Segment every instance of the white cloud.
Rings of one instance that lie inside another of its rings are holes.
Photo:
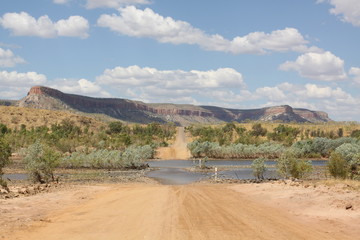
[[[334,99],[337,101],[352,101],[353,99],[350,94],[346,93],[342,89],[338,87],[334,89],[328,86],[324,87],[313,84],[306,84],[305,87],[304,91],[300,91],[295,94],[299,95],[301,97],[315,98],[322,99],[326,98],[330,99]]]
[[[164,70],[164,71],[149,67],[141,68],[138,66],[131,66],[126,68],[122,67],[117,67],[113,69],[106,69],[103,75],[97,77],[97,82],[101,84],[113,85],[118,87],[129,86],[137,86],[160,85],[164,88],[170,89],[179,88],[215,88],[236,87],[241,88],[245,87],[242,74],[231,68],[220,68],[216,70],[203,71],[191,70],[193,71],[173,70]]]
[[[342,21],[350,23],[355,26],[360,27],[360,2],[357,0],[319,0],[316,2],[320,3],[325,2],[329,2],[332,6],[333,4],[333,8],[330,9],[330,13],[331,13],[340,17]]]
[[[188,22],[176,20],[170,17],[164,17],[147,8],[143,10],[137,8],[133,6],[129,6],[119,9],[120,15],[113,14],[111,15],[105,14],[101,15],[97,22],[98,26],[105,27],[110,29],[115,32],[129,36],[136,37],[142,37],[151,38],[163,43],[182,44],[190,44],[197,45],[206,50],[215,51],[227,52],[235,54],[242,54],[246,53],[261,54],[271,51],[295,51],[299,52],[318,51],[322,51],[318,47],[307,47],[308,43],[296,28],[286,28],[281,30],[277,30],[270,33],[258,32],[254,32],[242,37],[238,36],[231,40],[226,39],[222,36],[217,34],[213,35],[209,35],[200,29],[194,27]]]
[[[233,102],[243,100],[250,96],[242,96],[246,91],[244,90],[245,86],[242,74],[231,68],[220,68],[216,70],[203,71],[193,70],[189,71],[179,70],[160,70],[153,68],[146,67],[142,68],[138,66],[131,66],[126,68],[122,67],[117,67],[113,69],[106,69],[102,75],[97,77],[97,83],[102,86],[117,90],[119,95],[147,102],[169,102],[170,100],[177,103],[190,103],[194,104],[194,99],[205,98],[211,98],[218,99],[220,103],[225,100],[227,102]],[[240,91],[242,94],[235,93]]]
[[[14,53],[10,50],[9,49],[7,50],[0,48],[0,67],[13,67],[18,64],[23,63],[25,63],[25,60],[22,58],[14,55]]]
[[[64,20],[60,20],[56,22],[55,27],[57,31],[59,36],[75,37],[86,38],[89,36],[88,32],[89,28],[89,24],[88,21],[84,18],[80,16],[70,16],[68,19]]]
[[[100,87],[99,85],[86,79],[72,80],[74,79],[56,79],[58,80],[54,81],[48,83],[49,87],[57,89],[66,93],[81,94],[94,96],[101,97],[111,97],[111,95]]]
[[[316,80],[329,81],[333,81],[342,80],[348,78],[344,70],[344,61],[340,58],[327,51],[323,53],[315,53],[313,52],[304,54],[298,57],[295,62],[288,61],[279,66],[280,69],[286,71],[293,70],[298,72],[302,77]]]
[[[208,91],[200,91],[198,94],[205,98],[211,98],[211,100],[213,100],[218,101],[212,104],[220,106],[219,105],[223,106],[225,105],[233,108],[237,106],[245,101],[248,101],[256,99],[257,97],[249,91],[247,90],[240,90],[239,93],[233,92],[238,90],[236,89],[231,90],[227,89],[221,90],[214,89],[216,90]]]
[[[42,74],[39,74],[35,72],[19,73],[15,71],[10,72],[6,71],[1,71],[0,74],[0,86],[5,87],[30,87],[36,85],[43,85],[47,80],[46,76]]]
[[[272,101],[279,101],[287,99],[287,98],[283,91],[281,90],[277,87],[264,87],[256,89],[256,94],[258,94],[260,96],[267,96],[265,97]]]
[[[260,104],[260,106],[264,106],[289,105],[296,108],[305,108],[315,110],[325,111],[331,116],[329,117],[338,120],[353,120],[359,117],[358,113],[360,109],[358,106],[359,98],[355,97],[338,87],[333,88],[328,86],[322,86],[314,84],[307,84],[303,85],[286,83],[286,82],[273,87],[265,87],[257,89],[253,95],[257,95],[257,99],[261,101],[265,101],[265,104]],[[273,92],[276,92],[281,89],[282,97],[278,98],[274,97]],[[351,113],[350,109],[353,109]]]
[[[353,76],[353,80],[356,84],[360,84],[360,68],[354,67],[352,67],[349,72],[349,74]]]
[[[74,37],[87,38],[88,36],[89,25],[88,21],[84,18],[80,16],[71,16],[67,19],[63,19],[58,21],[54,23],[47,15],[42,16],[36,19],[24,11],[20,13],[8,13],[4,14],[2,18],[0,18],[0,25],[4,28],[10,30],[13,35],[18,36],[35,36],[45,38],[54,38],[60,36]]]
[[[25,96],[27,88],[8,88],[4,89],[0,89],[1,90],[0,93],[1,99],[9,99],[18,100],[23,97]]]
[[[54,0],[52,1],[56,4],[65,4],[69,2],[71,0]]]
[[[146,0],[87,0],[86,7],[90,9],[97,8],[113,8],[117,9],[124,6],[129,5],[148,4],[150,4],[150,1]]]
[[[24,97],[31,87],[35,85],[43,85],[48,81],[45,75],[34,72],[19,73],[15,71],[10,72],[6,71],[0,71],[0,94],[1,98],[12,99],[18,100]]]

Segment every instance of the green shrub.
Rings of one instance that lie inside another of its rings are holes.
[[[285,143],[288,146],[290,146],[297,137],[300,132],[301,131],[297,128],[294,128],[290,126],[286,126],[286,125],[281,124],[277,126],[272,133],[268,133],[267,137],[272,140]]]
[[[143,164],[144,160],[148,159],[153,158],[154,152],[153,148],[148,145],[135,147],[133,146],[129,147],[122,153],[121,157],[123,161],[125,167],[131,167],[129,168],[135,167],[135,168],[140,166]]]
[[[349,163],[353,162],[351,161],[356,161],[357,158],[356,157],[359,153],[360,155],[360,145],[356,143],[345,143],[335,149],[335,152],[339,154]]]
[[[2,169],[8,164],[10,163],[9,157],[11,156],[11,149],[8,143],[5,141],[0,137],[0,186],[7,187],[7,185],[6,181],[2,179],[3,171]]]
[[[328,162],[328,169],[332,177],[333,176],[335,178],[339,178],[344,179],[347,177],[348,169],[348,163],[344,157],[339,153],[335,152],[333,152],[330,157],[329,161]]]
[[[260,123],[255,123],[252,127],[251,135],[259,137],[257,136],[265,136],[267,132],[267,129],[262,127]]]
[[[100,168],[111,169],[132,168],[136,168],[144,166],[144,160],[148,159],[153,158],[154,151],[151,146],[145,145],[147,146],[139,146],[137,147],[133,146],[126,149],[123,152],[118,150],[106,150],[108,149],[94,150],[90,153],[82,152],[74,152],[69,156],[62,159],[61,166],[68,168]]]
[[[110,122],[108,125],[108,130],[105,132],[108,134],[117,134],[121,133],[123,129],[123,125],[122,122],[118,121],[114,121],[116,122]]]
[[[275,143],[268,142],[258,145],[249,144],[249,145],[240,143],[220,146],[220,144],[215,142],[200,142],[196,140],[196,141],[189,143],[188,147],[193,157],[197,158],[201,157],[220,158],[220,159],[227,158],[237,159],[256,158],[262,157],[271,158],[276,158],[280,156],[285,149],[283,145]]]
[[[207,168],[206,164],[208,160],[208,157],[204,157],[203,159],[199,159],[199,168],[202,169],[207,169],[208,167]]]
[[[311,161],[307,161],[299,159],[296,158],[294,153],[289,151],[285,153],[277,160],[277,162],[276,167],[279,175],[284,178],[288,178],[291,177],[299,179],[304,178],[309,174],[311,173],[313,169]]]
[[[254,176],[258,179],[264,179],[264,174],[266,170],[265,161],[267,160],[264,158],[256,158],[251,165],[251,168],[252,166]]]
[[[54,170],[58,165],[61,155],[57,152],[52,149],[48,146],[43,144],[37,141],[28,147],[23,153],[24,157],[24,161],[26,165],[26,169],[29,171],[30,177],[34,182],[39,182],[43,183],[48,182],[55,179],[53,174]]]

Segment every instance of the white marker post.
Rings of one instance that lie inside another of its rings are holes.
[[[217,167],[215,167],[215,181],[217,181]]]

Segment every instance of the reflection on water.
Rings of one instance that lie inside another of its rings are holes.
[[[228,179],[241,179],[239,180],[248,179],[255,179],[254,175],[253,174],[253,170],[249,168],[241,168],[243,169],[239,169],[222,171],[218,172],[220,178],[221,177]],[[264,178],[270,179],[274,179],[279,177],[278,176],[275,169],[273,168],[269,168],[264,174]]]
[[[159,168],[163,167],[174,168],[186,168],[194,166],[196,166],[199,164],[199,160],[163,160],[161,161],[150,161],[146,162],[148,163],[150,167]],[[207,167],[208,166],[249,166],[252,164],[253,160],[210,160],[206,162]],[[315,166],[322,166],[326,165],[327,161],[325,160],[313,160],[312,163]],[[264,163],[267,165],[275,165],[277,161],[271,160],[269,160]]]
[[[187,184],[198,181],[202,179],[212,177],[214,174],[214,172],[208,173],[190,172],[183,169],[200,165],[198,160],[164,160],[162,161],[148,161],[149,166],[153,168],[160,168],[157,170],[155,170],[148,173],[147,176],[155,179],[159,181],[160,183],[170,185],[176,185]],[[226,170],[218,172],[218,177],[222,178],[233,179],[255,179],[253,172],[251,168],[252,160],[211,160],[205,163],[207,166],[216,167],[227,166],[242,167],[242,168]],[[265,178],[279,178],[274,167],[277,161],[270,160],[265,162],[268,168],[264,175]],[[327,161],[325,160],[313,160],[312,163],[315,166],[325,166]]]
[[[15,174],[4,174],[2,178],[4,179],[15,180],[24,180],[28,179],[28,174],[21,173],[17,173]]]
[[[191,172],[185,170],[185,169],[199,165],[199,161],[185,160],[166,160],[162,161],[148,161],[149,166],[153,168],[159,168],[148,173],[147,176],[155,179],[163,184],[174,185],[188,184],[197,181],[214,176],[214,172],[207,173]],[[207,166],[215,167],[228,166],[241,167],[243,168],[224,170],[218,172],[218,177],[230,179],[254,179],[252,169],[250,168],[252,160],[231,161],[229,160],[211,160],[206,163]],[[264,176],[266,178],[278,178],[275,168],[276,161],[267,161],[266,164],[268,168]],[[14,174],[4,174],[2,179],[19,180],[24,180],[28,179],[28,174],[22,173],[18,173]],[[326,160],[313,160],[312,162],[314,166],[325,166],[327,162]]]
[[[180,168],[160,168],[159,170],[155,170],[148,173],[147,176],[155,179],[161,183],[167,185],[180,185],[187,184],[198,181],[207,177],[208,174],[206,173],[189,172]]]

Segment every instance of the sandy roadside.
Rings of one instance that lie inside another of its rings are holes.
[[[266,184],[231,185],[227,184],[198,184],[179,186],[168,186],[153,184],[118,184],[89,187],[30,196],[25,198],[5,200],[0,204],[2,233],[3,239],[129,239],[356,239],[360,232],[357,227],[360,223],[358,199],[358,192],[351,192],[345,197],[353,199],[353,210],[347,210],[332,203],[344,200],[344,192],[333,191],[266,183]],[[4,225],[5,219],[9,221],[22,221],[31,219],[25,224],[29,227],[18,225]],[[10,233],[17,229],[17,233]]]

